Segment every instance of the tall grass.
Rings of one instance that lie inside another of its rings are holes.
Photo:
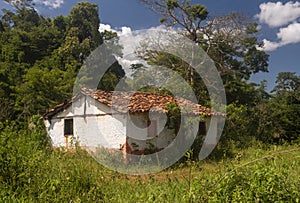
[[[200,162],[194,162],[187,157],[187,162],[180,164],[154,175],[136,176],[123,175],[105,168],[96,162],[89,154],[82,150],[67,152],[50,149],[44,129],[37,124],[32,129],[22,130],[13,125],[1,126],[0,137],[0,202],[272,202],[276,201],[283,202],[299,202],[300,192],[300,151],[298,145],[288,146],[268,146],[256,145],[246,149],[237,149],[231,148],[231,156],[217,159],[210,159]]]

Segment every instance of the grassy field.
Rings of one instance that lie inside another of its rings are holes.
[[[11,156],[16,158],[14,165],[10,162],[10,167],[5,171],[1,170],[0,198],[1,202],[299,202],[300,192],[300,145],[286,146],[271,146],[265,147],[259,146],[232,152],[232,158],[224,157],[220,159],[209,159],[199,162],[187,161],[182,164],[178,164],[158,174],[138,176],[123,175],[105,168],[99,164],[84,151],[80,150],[73,152],[34,150],[26,156],[30,158]]]

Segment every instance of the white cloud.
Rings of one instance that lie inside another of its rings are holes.
[[[61,6],[64,2],[64,0],[34,0],[32,1],[36,4],[39,4],[53,8],[57,8],[61,7]]]
[[[298,43],[300,42],[300,23],[295,23],[297,22],[293,23],[284,28],[280,28],[278,33],[277,34],[277,38],[280,40],[277,42],[272,42],[268,40],[263,40],[264,42],[264,48],[262,48],[266,51],[273,51],[280,47],[284,46],[289,44]]]
[[[114,29],[108,24],[103,24],[101,23],[98,30],[99,30],[99,32],[109,31],[116,32],[119,37],[119,42],[123,47],[123,53],[124,55],[124,50],[127,50],[129,46],[130,47],[130,51],[127,53],[131,53],[132,49],[133,49],[132,47],[136,46],[136,42],[138,41],[133,34],[132,30],[130,27],[126,27],[124,26],[120,28],[116,28]],[[126,38],[125,40],[123,39]]]
[[[105,30],[110,31],[116,32],[116,30],[114,30],[110,27],[112,26],[108,24],[100,24],[99,28],[99,32],[104,32]]]
[[[296,43],[300,42],[300,23],[293,23],[288,26],[289,27],[281,28],[280,29],[277,35],[278,38],[281,39],[281,40],[284,45],[292,43]]]
[[[108,24],[100,24],[99,28],[99,32],[104,32],[105,30],[112,31],[117,33],[119,37],[118,42],[121,45],[122,49],[122,57],[117,55],[117,59],[120,64],[124,69],[126,73],[127,76],[130,76],[133,72],[134,71],[130,68],[132,63],[133,64],[144,64],[146,67],[147,63],[142,59],[136,55],[136,50],[141,47],[141,42],[146,39],[145,38],[146,34],[148,37],[154,35],[155,37],[158,33],[158,32],[165,29],[165,27],[161,26],[155,27],[145,30],[133,30],[129,27],[125,26],[118,28],[112,28],[112,26]]]
[[[284,4],[281,2],[269,2],[260,4],[260,13],[255,16],[259,19],[260,23],[265,23],[271,27],[278,27],[286,25],[294,21],[300,17],[300,2],[296,1],[297,2],[291,2],[291,1]]]
[[[268,51],[273,51],[277,49],[277,48],[281,46],[279,42],[272,42],[268,40],[265,39],[263,40],[264,46],[261,50]],[[258,49],[260,49],[259,47]]]
[[[121,64],[125,71],[129,76],[132,72],[131,68],[130,70],[131,64],[141,63],[140,59],[139,59],[133,54],[136,47],[138,47],[140,40],[136,33],[138,31],[131,31],[133,30],[129,27],[124,26],[120,28],[112,28],[112,26],[108,24],[103,24],[101,23],[99,27],[99,32],[109,31],[116,32],[119,37],[118,43],[123,47],[122,53],[124,57],[121,57],[117,56],[117,60]]]
[[[122,52],[124,56],[132,54],[136,51],[135,50],[141,46],[141,40],[145,40],[144,35],[146,34],[149,36],[155,35],[159,35],[159,31],[160,32],[166,29],[164,26],[153,27],[149,29],[145,30],[133,30],[129,27],[124,26],[120,28],[112,28],[112,26],[108,24],[102,24],[102,22],[99,26],[99,32],[104,32],[105,30],[109,31],[116,32],[119,37],[118,42],[123,48]],[[153,34],[148,34],[151,33]]]
[[[130,54],[135,52],[137,48],[141,47],[141,41],[142,43],[145,39],[144,35],[152,36],[159,35],[159,33],[160,31],[165,29],[165,27],[163,26],[157,26],[159,27],[154,27],[144,30],[136,30],[132,31],[131,28],[127,27],[122,27],[118,34],[120,37],[119,42],[123,48],[123,54],[125,55]]]
[[[124,26],[120,28],[113,29],[111,26],[112,25],[107,24],[103,24],[101,23],[98,30],[100,31],[98,32],[104,32],[105,30],[108,31],[116,32],[119,35],[117,36],[127,35],[131,35],[132,31],[133,30],[129,27],[126,27]]]
[[[125,27],[124,25],[121,29],[121,32],[118,34],[123,35],[128,35],[132,33],[132,31],[130,27]]]

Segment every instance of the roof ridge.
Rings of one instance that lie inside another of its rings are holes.
[[[171,95],[165,95],[147,92],[133,92],[117,91],[113,91],[95,90],[84,87],[74,96],[66,102],[57,105],[53,108],[46,112],[43,116],[46,117],[50,117],[61,111],[65,110],[68,107],[81,95],[85,95],[90,97],[94,99],[103,104],[113,108],[117,111],[121,113],[125,113],[129,112],[134,113],[149,111],[164,112],[165,114],[166,110],[165,109],[169,104],[174,103],[181,107],[186,107],[192,114],[199,115],[219,115],[224,116],[223,113],[216,112],[212,112],[210,108],[200,105],[182,97],[175,96]],[[114,94],[118,92],[120,94]]]

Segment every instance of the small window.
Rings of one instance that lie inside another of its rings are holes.
[[[155,120],[151,120],[153,121],[148,120],[147,123],[147,125],[148,137],[152,137],[157,136],[157,121]]]
[[[73,119],[65,119],[64,122],[64,134],[65,136],[69,136],[73,135]]]
[[[199,122],[199,134],[202,135],[206,135],[206,123],[204,122]]]

